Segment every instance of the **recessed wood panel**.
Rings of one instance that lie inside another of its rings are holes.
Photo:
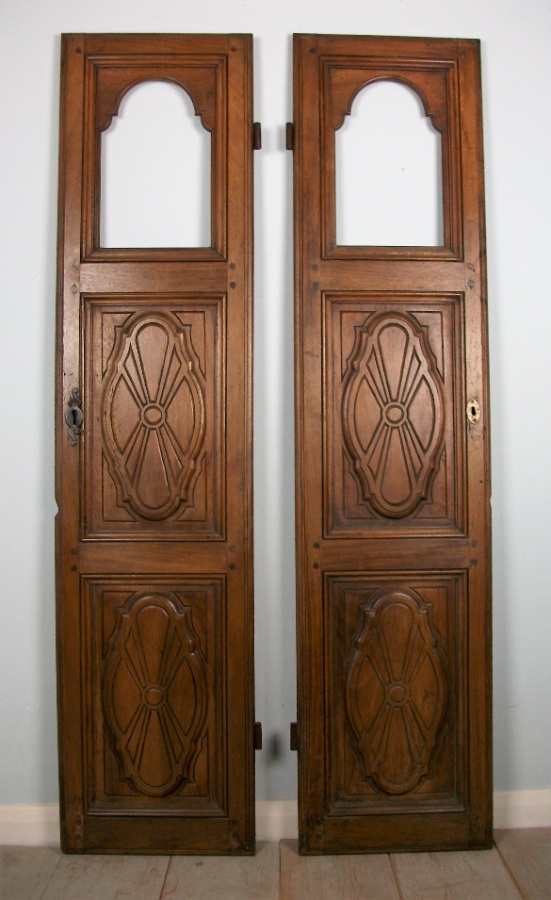
[[[181,298],[146,296],[130,301],[123,297],[87,297],[84,302],[83,319],[86,336],[86,397],[85,418],[100,422],[100,427],[92,433],[85,463],[92,476],[87,481],[85,537],[160,539],[209,537],[220,540],[224,535],[225,463],[222,437],[225,408],[225,297],[191,297]]]
[[[464,689],[466,649],[464,577],[456,575],[374,573],[370,576],[325,576],[326,668],[328,675],[326,695],[326,721],[332,724],[327,734],[330,770],[327,785],[327,815],[336,815],[353,811],[355,805],[381,813],[399,809],[407,810],[419,804],[448,809],[463,810],[464,760],[460,749],[465,743],[465,715],[456,705]]]
[[[462,533],[464,526],[463,455],[464,419],[456,413],[456,400],[464,395],[464,373],[460,364],[463,339],[461,332],[463,297],[406,294],[328,294],[324,295],[325,379],[328,402],[324,460],[325,518],[327,536],[387,534],[398,529],[414,535],[428,529]]]
[[[88,687],[91,706],[90,768],[94,775],[90,787],[89,812],[97,814],[143,810],[159,813],[177,810],[212,815],[218,807],[219,816],[225,814],[224,774],[227,763],[225,738],[227,714],[223,681],[217,675],[226,669],[225,579],[160,579],[154,583],[131,583],[123,577],[90,581],[85,585],[90,613],[86,643],[93,648]]]

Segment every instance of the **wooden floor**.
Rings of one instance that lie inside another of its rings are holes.
[[[53,848],[0,848],[0,899],[5,900],[113,900],[121,898],[144,900],[191,898],[195,900],[250,900],[352,900],[357,897],[372,900],[481,900],[520,898],[535,900],[551,899],[551,828],[502,831],[496,833],[494,849],[486,851],[299,858],[295,841],[260,844],[255,858],[239,858],[106,856],[65,856]]]

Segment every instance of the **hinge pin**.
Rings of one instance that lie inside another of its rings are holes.
[[[262,729],[262,723],[255,721],[253,729],[253,742],[255,750],[261,750],[263,742]]]
[[[253,149],[257,150],[261,149],[262,145],[261,123],[255,122],[253,125]]]
[[[286,150],[294,150],[294,123],[288,122],[286,125]]]

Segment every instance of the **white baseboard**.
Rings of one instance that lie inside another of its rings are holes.
[[[0,806],[0,846],[59,846],[59,813],[57,804]],[[543,827],[551,827],[551,789],[499,792],[494,793],[494,825],[496,829]],[[286,838],[296,839],[298,834],[297,800],[265,800],[256,802],[256,832],[258,841],[276,841]]]
[[[54,846],[59,847],[59,808],[57,804],[44,804],[40,805],[0,805],[0,846]]]
[[[0,846],[59,846],[59,811],[57,803],[37,805],[0,805]],[[297,800],[275,800],[273,801],[256,801],[256,833],[258,841],[277,841],[283,838],[294,838],[298,837]]]
[[[256,836],[258,841],[278,841],[285,838],[297,839],[298,835],[298,808],[296,800],[265,800],[256,802]]]
[[[506,791],[494,792],[494,829],[543,827],[551,827],[551,789],[540,789],[540,790]]]

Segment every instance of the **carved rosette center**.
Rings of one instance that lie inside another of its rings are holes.
[[[387,405],[384,411],[384,416],[388,424],[392,427],[396,427],[402,424],[406,418],[407,412],[401,404],[393,403]]]
[[[142,421],[147,428],[158,428],[162,426],[166,419],[165,410],[157,404],[148,404],[141,412],[141,417]]]
[[[145,704],[152,708],[157,708],[163,704],[164,698],[164,691],[160,688],[156,686],[151,686],[144,692],[144,700]]]
[[[402,707],[408,702],[408,693],[406,687],[402,684],[391,684],[387,690],[387,701],[391,706]]]

